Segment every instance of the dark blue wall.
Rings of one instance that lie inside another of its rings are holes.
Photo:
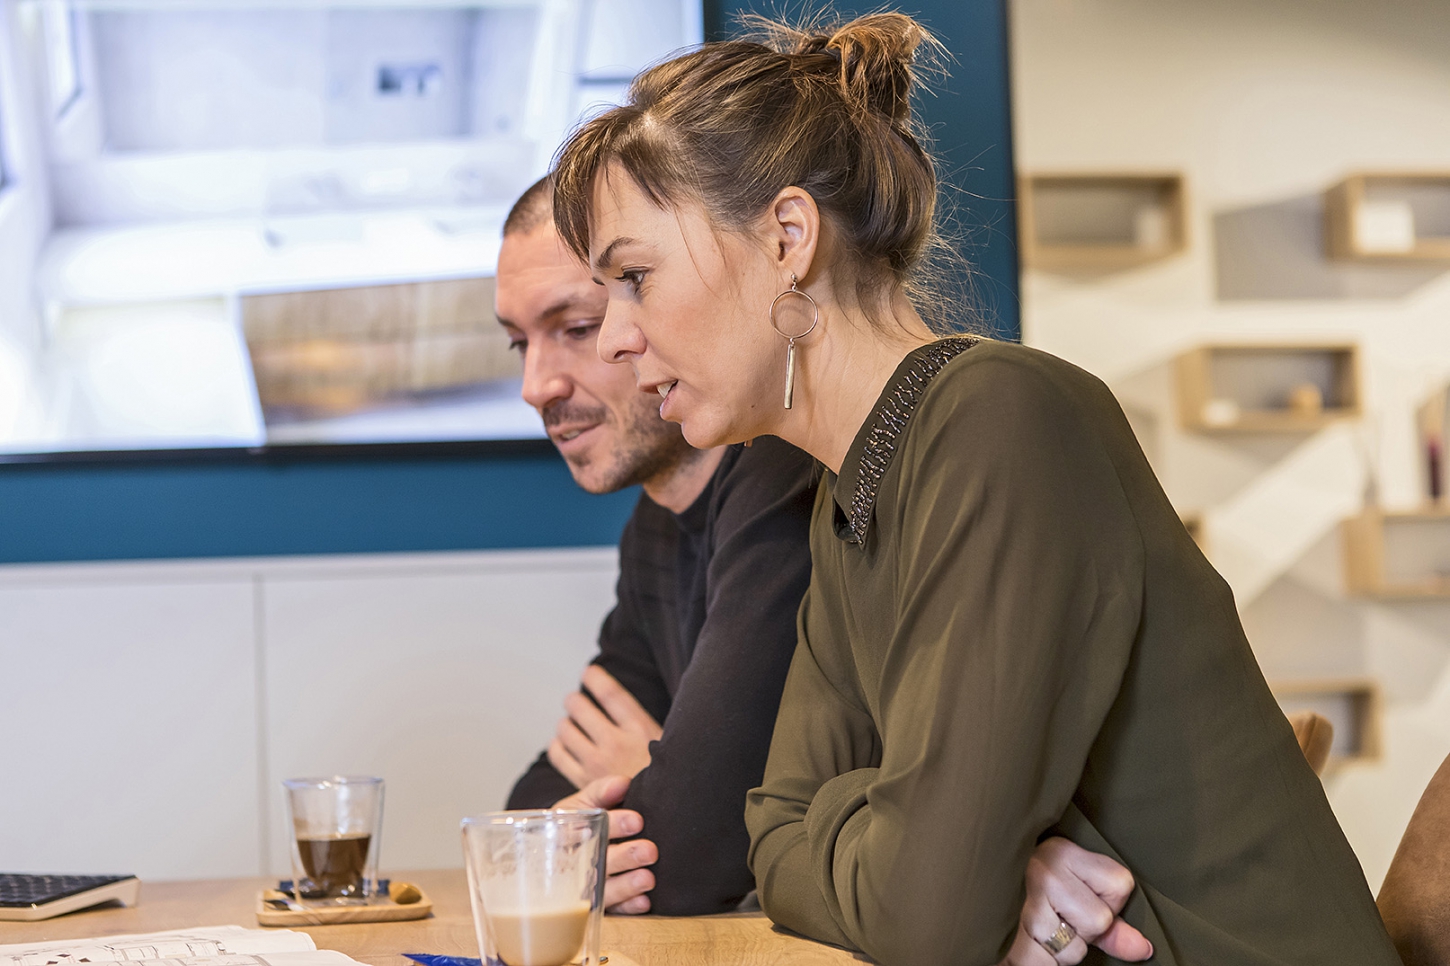
[[[944,184],[941,199],[950,219],[945,230],[951,243],[972,267],[961,288],[967,290],[976,310],[1002,338],[1019,339],[1020,329],[1015,217],[1015,183],[1011,135],[1010,88],[1005,0],[919,0],[890,7],[916,16],[951,53],[948,78],[929,82],[931,93],[915,102],[923,120],[931,127]],[[732,35],[740,12],[753,12],[775,17],[781,10],[788,17],[822,8],[823,3],[779,2],[775,0],[705,0],[707,38],[716,39]],[[844,17],[853,13],[844,3],[832,7]]]
[[[605,497],[590,496],[575,486],[562,459],[551,453],[530,455],[374,459],[341,456],[309,460],[210,460],[188,463],[120,462],[103,465],[50,464],[0,465],[0,562],[441,550],[598,545],[614,544],[638,494],[636,489]]]
[[[255,459],[31,465],[0,464],[0,563],[47,561],[353,552],[426,551],[614,544],[637,495],[633,492],[594,498],[577,489],[556,454],[536,454]],[[955,58],[948,81],[919,104],[945,162],[946,200],[956,208],[956,238],[962,252],[977,268],[972,281],[977,307],[1005,337],[1018,337],[1018,306],[1005,14],[1003,0],[933,0],[908,7],[944,42]],[[712,0],[706,3],[706,29],[713,38],[726,35],[732,15],[745,8],[773,14],[776,4]]]

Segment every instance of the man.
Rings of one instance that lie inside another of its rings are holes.
[[[639,484],[644,492],[621,540],[618,603],[601,628],[599,657],[583,672],[583,690],[565,698],[566,713],[547,749],[519,780],[507,801],[510,808],[590,806],[610,808],[611,844],[605,902],[612,912],[693,915],[732,910],[754,888],[743,816],[745,792],[760,782],[795,636],[795,614],[809,580],[808,530],[816,473],[810,457],[774,438],[704,451],[689,448],[677,426],[658,418],[658,398],[639,392],[629,367],[605,364],[596,353],[596,334],[607,304],[604,291],[560,242],[552,223],[552,184],[545,178],[524,193],[506,219],[497,275],[497,316],[524,361],[523,398],[536,408],[579,485],[597,494]],[[1057,839],[1040,847],[1028,872],[1029,900],[1009,962],[1025,965],[1078,962],[1087,951],[1080,937],[1053,956],[1042,944],[1061,920],[1121,958],[1144,958],[1147,942],[1113,916],[1132,891],[1132,877],[1114,863]]]
[[[594,339],[606,305],[605,292],[561,245],[553,229],[550,186],[541,182],[519,199],[505,226],[497,283],[497,316],[524,358],[523,396],[538,412],[580,486],[598,494],[640,483],[644,494],[622,537],[618,604],[601,628],[599,656],[582,678],[586,692],[569,695],[557,735],[510,795],[509,807],[545,807],[608,775],[631,778],[620,808],[643,817],[646,840],[628,844],[637,867],[611,879],[606,902],[617,911],[693,914],[731,910],[753,889],[743,811],[744,794],[761,776],[795,635],[794,616],[809,579],[807,540],[814,468],[810,457],[775,439],[700,452],[688,446],[677,427],[658,418],[659,399],[639,392],[628,368],[602,363]]]

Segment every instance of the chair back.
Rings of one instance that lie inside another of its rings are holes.
[[[1450,966],[1450,756],[1430,780],[1413,814],[1392,861],[1377,900],[1380,913],[1405,966]]]
[[[1316,774],[1322,775],[1328,760],[1333,738],[1334,730],[1332,723],[1325,717],[1313,711],[1301,711],[1288,716],[1302,752]]]

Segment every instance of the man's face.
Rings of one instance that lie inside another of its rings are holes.
[[[660,396],[639,392],[630,367],[602,362],[595,346],[607,303],[606,290],[593,282],[587,269],[563,246],[550,222],[504,238],[499,257],[496,290],[496,315],[524,359],[523,398],[540,413],[548,434],[568,464],[577,483],[591,493],[607,493],[649,480],[670,470],[692,453],[678,427],[659,417]]]

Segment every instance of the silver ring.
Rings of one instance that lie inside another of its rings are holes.
[[[1048,939],[1039,941],[1042,946],[1055,957],[1071,944],[1077,935],[1074,929],[1060,918],[1058,927]]]

